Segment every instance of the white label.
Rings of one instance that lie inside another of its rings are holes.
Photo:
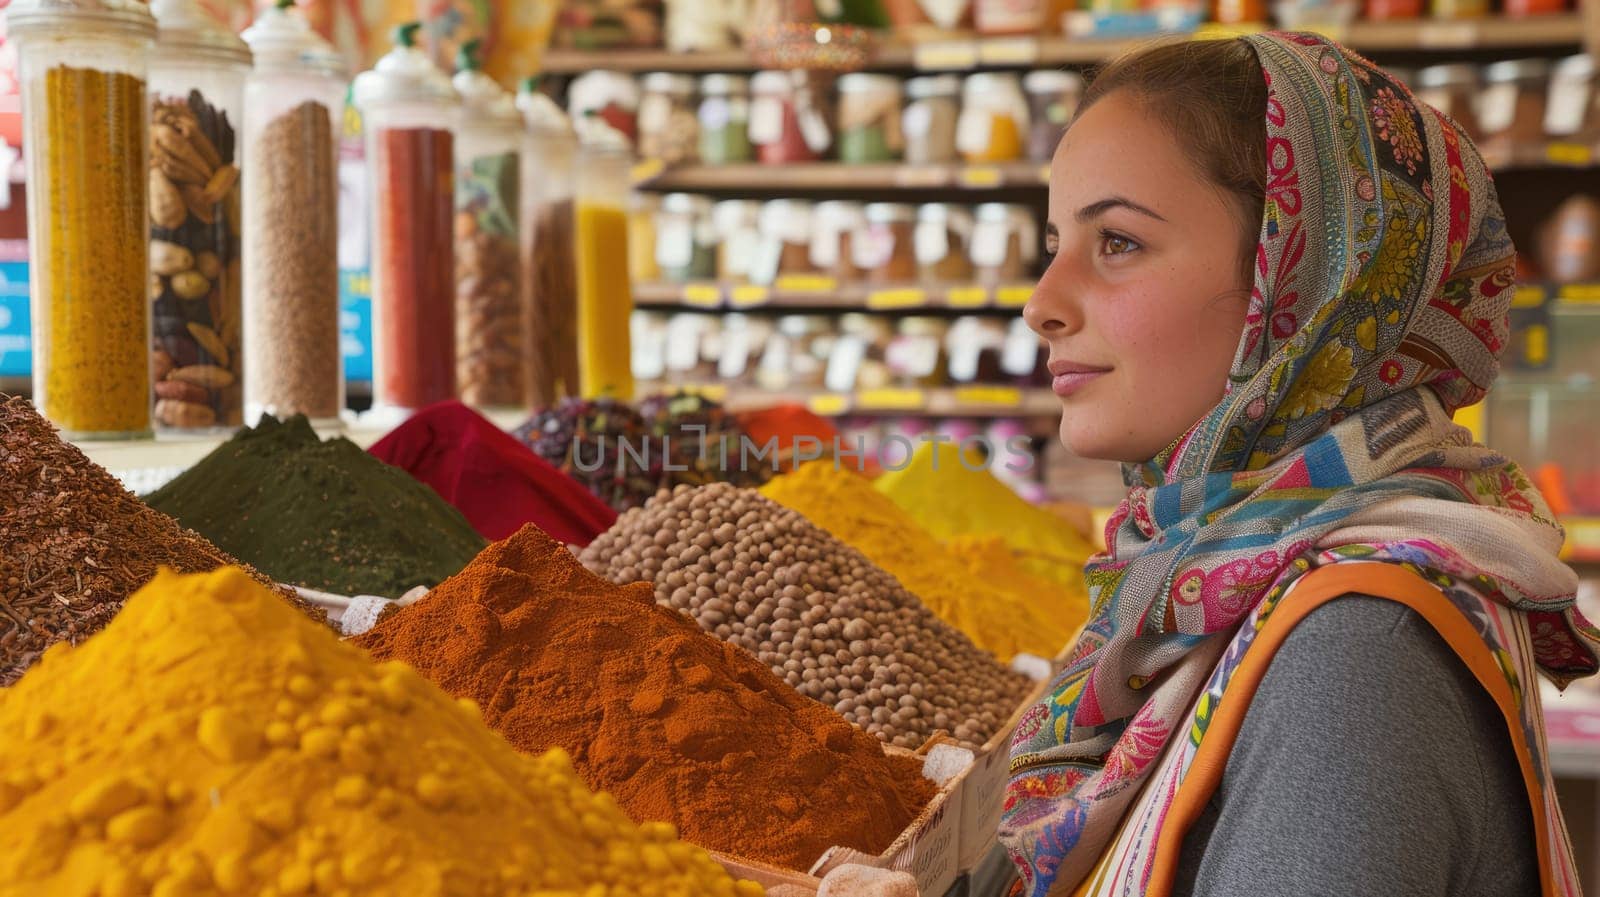
[[[959,24],[972,0],[917,0],[917,4],[934,25],[945,30],[953,29]]]
[[[748,122],[750,111],[750,100],[744,96],[732,97],[727,102],[728,112],[731,122]]]
[[[809,106],[799,111],[798,115],[801,132],[805,142],[812,152],[820,154],[826,151],[831,143],[832,135],[825,117],[816,109]]]
[[[666,220],[659,220],[656,238],[656,260],[659,266],[665,269],[685,268],[691,263],[693,255],[693,241],[690,223],[677,216],[667,217],[663,216]]]
[[[750,264],[749,278],[753,284],[771,285],[776,279],[784,245],[781,239],[775,235],[762,236],[758,251]]]
[[[940,347],[937,338],[931,336],[908,339],[905,351],[906,372],[914,377],[923,378],[932,375],[937,368]]]
[[[665,348],[666,328],[660,325],[657,318],[647,313],[637,312],[632,316],[630,329],[633,348],[631,368],[635,377],[642,380],[660,380],[665,374]]]
[[[862,363],[866,357],[867,339],[858,335],[846,335],[839,338],[834,344],[824,376],[824,385],[827,390],[835,392],[848,392],[855,388]]]
[[[727,126],[732,118],[731,104],[725,97],[709,97],[702,102],[699,109],[699,117],[702,127],[708,130],[719,130]]]
[[[977,267],[994,268],[1003,265],[1006,259],[1009,228],[1005,222],[981,221],[975,225],[970,252],[972,261]]]
[[[965,326],[963,321],[953,326],[947,336],[948,368],[951,379],[957,382],[972,382],[977,377],[979,357],[984,347],[980,331],[974,326]]]
[[[832,268],[839,260],[840,231],[832,227],[822,226],[813,231],[810,243],[810,260],[813,265],[824,270]]]
[[[852,241],[852,255],[856,267],[865,270],[871,270],[887,264],[893,254],[894,242],[893,232],[888,226],[875,224],[857,230]]]
[[[832,20],[840,18],[843,13],[842,0],[816,0],[814,7],[819,16],[827,20]]]
[[[791,365],[792,346],[789,338],[779,332],[769,337],[759,367],[760,371],[776,379],[787,382]]]
[[[1511,126],[1515,113],[1517,86],[1513,84],[1497,84],[1489,86],[1480,96],[1479,120],[1485,133],[1493,134],[1506,130]]]
[[[667,129],[671,117],[672,103],[668,97],[658,94],[650,94],[643,99],[639,108],[638,125],[641,133],[659,134]]]
[[[761,96],[752,100],[748,131],[751,142],[760,145],[773,144],[782,138],[784,114],[784,103],[780,98],[769,96]]]
[[[968,108],[963,110],[958,120],[956,138],[957,149],[964,154],[973,155],[983,154],[988,148],[993,124],[991,113],[986,110]]]
[[[1036,365],[1038,351],[1041,343],[1040,337],[1029,328],[1025,320],[1019,317],[1014,319],[1011,323],[1001,358],[1001,368],[1005,373],[1015,376],[1025,376],[1032,373]]]
[[[728,260],[729,273],[736,277],[750,278],[753,266],[762,248],[761,236],[758,231],[748,228],[738,228],[723,243],[722,251]]]
[[[1567,136],[1578,132],[1582,127],[1590,92],[1588,84],[1553,80],[1548,95],[1544,130],[1551,136]]]
[[[669,322],[666,331],[666,365],[669,370],[679,372],[691,370],[697,365],[699,359],[700,337],[704,321],[700,315],[682,314],[674,316]]]
[[[919,264],[930,265],[941,262],[950,252],[947,227],[943,222],[920,222],[916,225],[914,244],[916,258]]]
[[[736,380],[743,375],[748,364],[750,349],[750,328],[742,326],[725,327],[723,334],[723,353],[719,360],[717,369],[719,378],[726,380]]]
[[[907,138],[914,140],[920,140],[926,138],[931,131],[933,112],[932,105],[926,101],[916,101],[907,106],[902,117],[902,128]]]

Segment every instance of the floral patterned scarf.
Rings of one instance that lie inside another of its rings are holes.
[[[1091,870],[1242,621],[1315,566],[1338,559],[1389,560],[1449,578],[1527,616],[1540,669],[1560,683],[1600,670],[1600,635],[1572,607],[1577,577],[1555,557],[1563,534],[1523,471],[1449,422],[1451,413],[1482,398],[1498,372],[1513,287],[1513,249],[1486,167],[1459,128],[1377,67],[1318,35],[1270,34],[1248,37],[1267,78],[1267,192],[1246,326],[1222,401],[1173,446],[1148,463],[1124,467],[1130,493],[1106,527],[1108,550],[1087,565],[1092,618],[1050,694],[1026,713],[1015,736],[1001,836],[1033,896],[1072,888]]]

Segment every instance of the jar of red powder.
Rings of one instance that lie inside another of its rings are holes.
[[[822,157],[832,143],[831,129],[805,71],[764,71],[756,74],[751,82],[752,100],[749,122],[749,138],[756,148],[758,160],[766,164],[784,164],[814,161]]]
[[[374,408],[412,410],[456,396],[454,293],[454,129],[461,104],[449,77],[416,45],[417,22],[397,27],[394,48],[353,83],[353,99],[363,118],[371,195],[373,199],[371,280],[374,342]]]

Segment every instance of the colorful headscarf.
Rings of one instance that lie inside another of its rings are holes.
[[[1484,162],[1456,125],[1367,61],[1317,35],[1273,34],[1244,37],[1258,54],[1267,83],[1267,189],[1247,322],[1224,399],[1176,444],[1148,463],[1124,467],[1131,492],[1106,527],[1108,550],[1087,565],[1092,615],[1067,667],[1052,683],[1052,693],[1025,714],[1014,739],[1002,838],[1033,896],[1078,884],[1097,860],[1241,622],[1311,569],[1343,560],[1386,560],[1450,579],[1527,616],[1541,670],[1561,683],[1600,669],[1600,635],[1572,607],[1577,578],[1556,556],[1563,533],[1522,470],[1451,423],[1450,414],[1481,399],[1497,374],[1514,286],[1512,245]]]

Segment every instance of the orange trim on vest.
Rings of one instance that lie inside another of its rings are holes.
[[[1455,651],[1505,716],[1511,741],[1522,771],[1534,823],[1543,897],[1556,895],[1550,860],[1550,835],[1543,807],[1533,802],[1541,792],[1509,683],[1487,646],[1465,616],[1436,588],[1415,574],[1394,564],[1371,562],[1351,562],[1325,566],[1307,573],[1275,610],[1242,659],[1233,676],[1174,798],[1158,837],[1147,897],[1168,897],[1171,891],[1184,838],[1219,786],[1230,752],[1252,699],[1276,651],[1298,623],[1318,607],[1345,594],[1355,593],[1388,599],[1406,605],[1424,618]]]

